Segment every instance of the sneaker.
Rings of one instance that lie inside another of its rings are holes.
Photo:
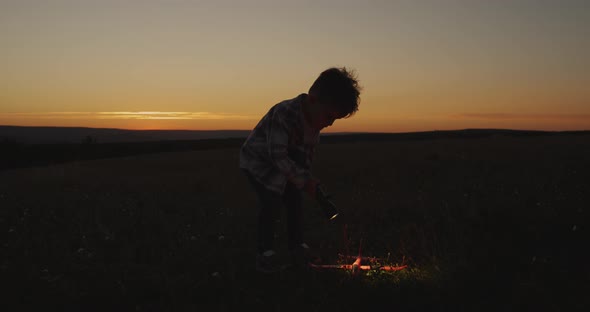
[[[278,261],[277,253],[273,250],[268,250],[261,254],[257,254],[256,261],[256,270],[263,273],[274,273],[280,271],[282,268]]]
[[[296,246],[296,248],[290,250],[291,262],[292,266],[300,268],[304,268],[308,266],[309,263],[316,263],[319,261],[319,257],[313,255],[309,246],[305,243],[301,243],[301,244]]]

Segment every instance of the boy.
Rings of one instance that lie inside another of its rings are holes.
[[[288,247],[294,264],[301,264],[305,254],[309,254],[309,248],[302,238],[302,192],[315,199],[320,181],[311,174],[311,166],[315,147],[319,140],[319,132],[324,128],[332,125],[335,120],[352,116],[358,109],[360,88],[354,74],[346,69],[333,67],[323,71],[311,86],[307,94],[303,93],[294,98],[286,100],[274,105],[263,117],[252,131],[242,146],[240,152],[240,167],[244,172],[256,192],[259,206],[258,223],[256,269],[261,272],[270,273],[280,270],[274,247],[274,222],[281,206],[285,206],[287,210]]]

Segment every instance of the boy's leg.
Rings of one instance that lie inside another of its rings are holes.
[[[287,219],[288,241],[288,246],[289,250],[293,250],[303,243],[303,211],[302,206],[303,196],[301,190],[297,189],[295,185],[291,183],[287,183],[283,197],[283,203],[287,210]]]
[[[321,259],[313,254],[313,252],[304,241],[303,222],[303,192],[299,190],[292,184],[288,182],[283,197],[283,203],[286,207],[287,211],[288,243],[291,259],[291,264],[296,268],[306,268],[306,264],[310,262],[317,262]]]
[[[274,249],[274,244],[275,224],[276,214],[279,210],[281,205],[281,198],[280,194],[269,190],[255,179],[249,172],[244,171],[256,193],[257,197],[259,212],[258,210],[257,250],[260,255],[266,251]]]

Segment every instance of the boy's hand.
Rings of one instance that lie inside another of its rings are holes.
[[[319,180],[315,178],[312,178],[308,180],[304,186],[304,190],[311,198],[315,199],[317,198],[317,194],[316,191],[318,187],[320,184]]]
[[[327,218],[330,220],[334,219],[338,214],[336,207],[336,206],[331,200],[332,196],[326,192],[322,186],[323,185],[319,185],[317,186],[316,195],[316,199],[323,211]]]
[[[327,193],[323,185],[318,183],[316,189],[316,195],[315,199],[320,203],[325,203],[333,198],[332,194]]]

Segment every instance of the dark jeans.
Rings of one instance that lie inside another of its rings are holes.
[[[253,187],[257,196],[258,208],[257,251],[261,253],[267,250],[274,249],[275,222],[280,216],[281,210],[284,206],[287,210],[287,218],[288,248],[291,250],[303,242],[302,223],[303,218],[302,207],[302,191],[296,188],[294,184],[288,182],[283,195],[268,189],[254,178],[248,171],[242,170],[245,174]]]

